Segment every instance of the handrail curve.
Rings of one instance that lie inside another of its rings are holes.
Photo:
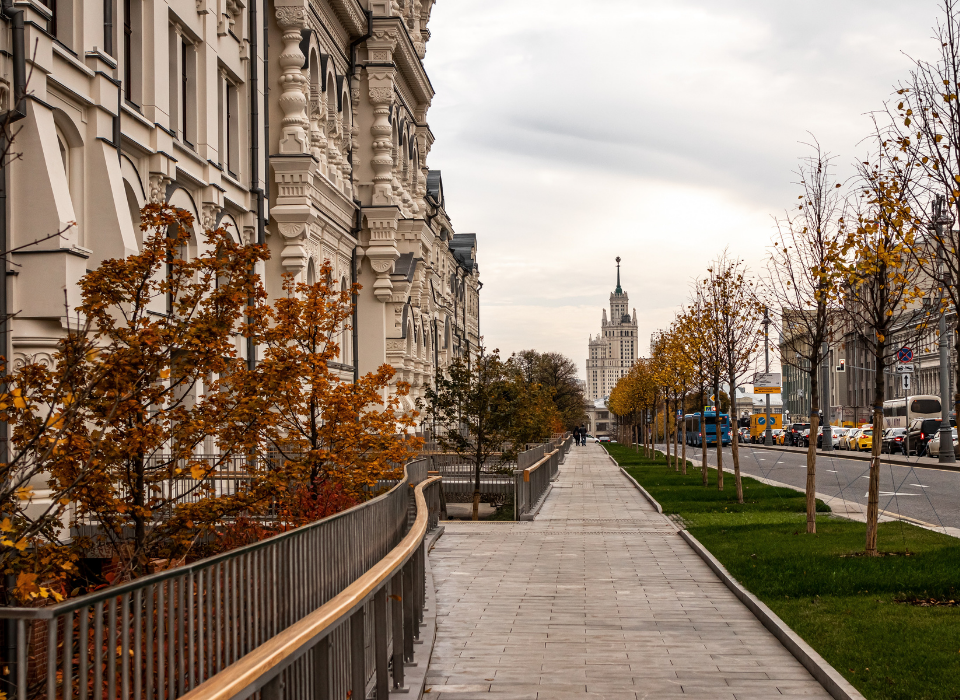
[[[307,649],[329,634],[369,600],[374,593],[413,556],[420,546],[427,531],[429,514],[423,489],[442,478],[438,475],[422,481],[414,487],[417,515],[411,529],[395,548],[364,574],[318,609],[279,633],[234,663],[182,696],[180,700],[235,700],[246,697],[261,689],[282,672],[285,667]]]

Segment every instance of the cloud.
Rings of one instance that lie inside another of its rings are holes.
[[[482,289],[481,329],[488,345],[509,352],[529,347],[564,352],[584,367],[587,336],[598,331],[600,314],[615,283],[614,256],[623,257],[623,284],[640,316],[642,353],[651,332],[668,323],[687,296],[689,283],[724,247],[758,267],[765,257],[774,217],[792,203],[796,163],[812,131],[827,150],[838,154],[841,167],[854,160],[870,127],[864,113],[880,108],[895,82],[906,74],[910,56],[930,55],[935,47],[929,38],[937,16],[937,0],[914,0],[907,9],[900,0],[808,0],[803,3],[772,3],[767,0],[595,0],[589,4],[552,0],[460,0],[435,5],[426,65],[437,93],[428,118],[436,138],[429,165],[443,170],[448,209],[458,232],[477,232]]]

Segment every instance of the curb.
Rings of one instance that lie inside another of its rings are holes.
[[[424,556],[425,593],[424,610],[424,620],[420,629],[420,639],[414,642],[420,647],[418,652],[426,658],[419,658],[414,664],[405,664],[405,681],[407,685],[406,689],[391,690],[387,695],[396,699],[413,697],[412,691],[416,690],[416,696],[419,700],[423,698],[426,685],[426,678],[428,673],[437,636],[437,612],[436,593],[429,556]],[[444,527],[440,526],[434,530],[426,550],[428,555],[429,550],[444,531]]]
[[[886,459],[881,453],[881,464],[926,469],[960,472],[960,466],[955,466],[914,462],[904,459]],[[833,450],[828,452],[818,449],[815,454],[822,456],[868,462],[872,460],[871,456],[863,455],[847,450]],[[806,450],[792,449],[783,447],[754,444],[745,445],[753,449],[757,449],[782,452],[790,454],[797,454],[802,455],[806,454]]]
[[[538,501],[535,507],[530,511],[519,517],[519,522],[528,521],[532,521],[538,515],[548,496],[552,492],[553,486],[552,481],[548,486],[544,493]]]
[[[682,530],[678,533],[736,596],[758,619],[836,700],[865,700],[863,696],[841,675],[761,601],[739,584],[713,555],[692,535],[687,530]]]
[[[708,566],[748,609],[784,646],[811,674],[835,700],[866,700],[859,692],[814,650],[761,601],[739,584],[713,555],[694,537],[687,530],[680,530],[678,534],[705,562]],[[624,471],[608,453],[611,459],[652,504],[662,513],[662,507],[649,493]]]
[[[620,466],[620,470],[625,477],[629,480],[654,507],[660,515],[664,513],[661,505],[628,473]]]

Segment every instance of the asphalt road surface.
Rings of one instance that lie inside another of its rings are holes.
[[[881,467],[880,484],[880,509],[931,525],[960,528],[960,472],[894,465],[885,462]],[[866,507],[869,478],[869,462],[843,458],[844,453],[840,451],[831,455],[817,454],[817,492],[829,496],[859,503]],[[746,444],[739,447],[741,473],[762,477],[804,489],[806,481],[806,453],[759,449]],[[723,465],[725,469],[733,469],[732,451],[728,447],[723,449]],[[701,449],[687,446],[687,456],[700,461]],[[708,448],[708,464],[716,467],[716,446]]]

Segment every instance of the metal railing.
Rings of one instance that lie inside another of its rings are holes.
[[[536,508],[549,489],[550,483],[559,476],[559,467],[562,451],[560,446],[553,443],[547,443],[518,454],[518,468],[514,473],[514,489],[515,519],[518,521],[532,518]]]
[[[8,697],[23,700],[105,700],[246,697],[240,691],[264,689],[264,700],[337,697],[365,697],[364,687],[373,667],[378,690],[386,683],[384,649],[392,648],[394,686],[403,686],[403,664],[411,660],[422,617],[424,596],[423,536],[438,523],[440,507],[439,477],[427,478],[428,460],[419,460],[406,466],[404,478],[385,494],[337,515],[226,553],[45,608],[2,608],[4,665],[10,670],[0,685]],[[311,654],[277,655],[278,640],[301,634],[304,629],[312,630]],[[254,680],[246,671],[253,664],[261,671]],[[245,687],[236,686],[238,677],[251,681]],[[271,668],[261,668],[264,657],[271,659]],[[387,606],[387,585],[393,604]],[[317,628],[318,615],[327,622]]]

